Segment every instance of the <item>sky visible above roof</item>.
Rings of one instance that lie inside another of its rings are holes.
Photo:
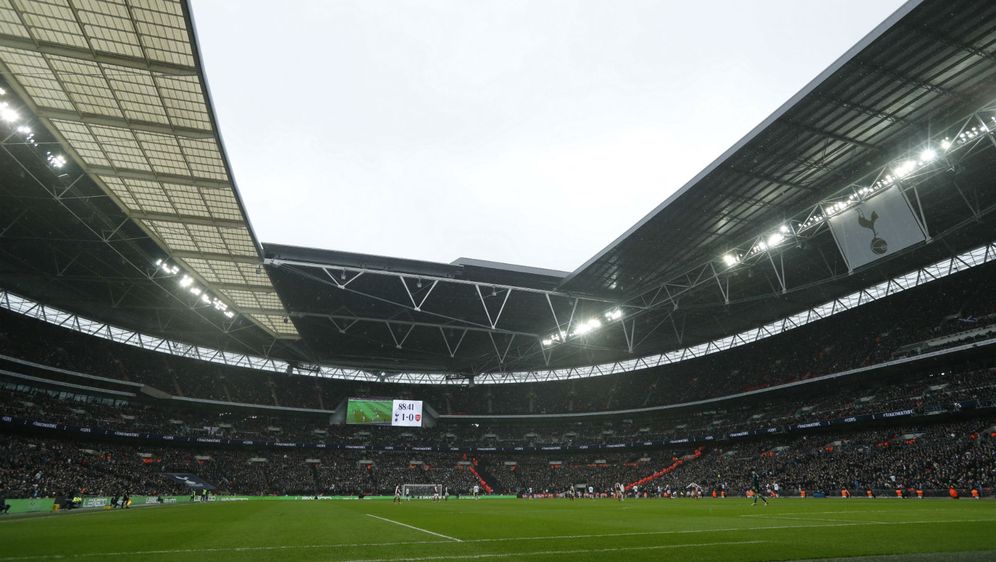
[[[569,271],[576,269],[662,202],[810,81],[902,4],[900,0],[639,2],[576,1],[435,1],[303,0],[281,3],[258,0],[191,0],[199,44],[219,124],[236,181],[260,241],[443,262],[465,257]]]

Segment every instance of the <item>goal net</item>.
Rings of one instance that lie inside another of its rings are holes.
[[[430,499],[437,495],[441,496],[443,492],[443,487],[439,484],[404,484],[402,487],[402,496],[407,499]]]

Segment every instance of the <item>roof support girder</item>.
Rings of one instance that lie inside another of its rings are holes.
[[[169,183],[215,189],[232,190],[230,182],[219,180],[199,177],[158,173],[101,166],[87,165],[86,170],[95,175],[154,182]]]
[[[123,55],[92,51],[88,49],[75,47],[38,40],[34,40],[0,33],[0,46],[32,51],[100,63],[109,64],[175,76],[197,76],[197,69],[193,67],[157,61],[151,61],[141,57],[134,57]]]
[[[105,126],[131,130],[135,130],[177,136],[194,139],[214,139],[214,133],[209,130],[176,126],[152,122],[124,119],[105,115],[93,114],[87,114],[52,108],[39,108],[37,112],[38,117],[63,121],[71,121],[101,126]]]

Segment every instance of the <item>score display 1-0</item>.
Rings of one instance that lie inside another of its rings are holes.
[[[392,415],[391,426],[415,427],[422,427],[422,401],[408,400],[393,400]]]

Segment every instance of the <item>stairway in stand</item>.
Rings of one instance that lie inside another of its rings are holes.
[[[478,481],[482,489],[489,494],[493,493],[493,487],[488,483],[488,479],[493,482],[497,480],[486,470],[486,467],[475,458],[474,458],[468,468]]]
[[[651,482],[676,470],[687,462],[690,462],[702,456],[704,449],[701,447],[694,451],[692,455],[687,455],[676,460],[670,465],[634,482],[630,483],[625,486],[625,490],[630,490],[635,486],[640,486],[641,489]]]

